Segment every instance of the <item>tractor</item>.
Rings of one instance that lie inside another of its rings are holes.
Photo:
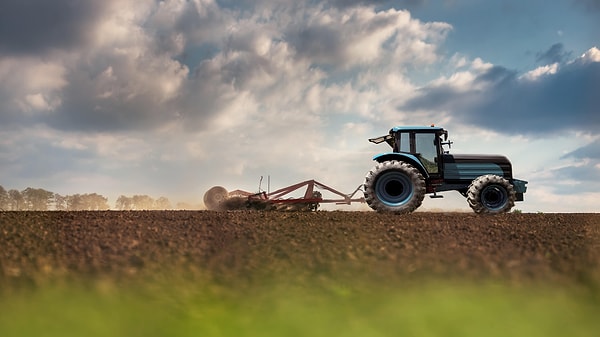
[[[513,178],[511,161],[503,155],[484,155],[450,154],[443,146],[450,148],[452,142],[448,141],[448,132],[441,127],[431,126],[398,126],[391,129],[387,135],[369,139],[372,143],[377,144],[385,142],[391,147],[392,151],[379,154],[372,159],[378,163],[366,174],[363,188],[365,201],[373,209],[379,212],[409,213],[415,210],[422,204],[425,194],[430,194],[430,198],[443,198],[438,192],[457,191],[466,198],[469,205],[475,213],[492,214],[509,212],[516,201],[523,201],[528,182]]]

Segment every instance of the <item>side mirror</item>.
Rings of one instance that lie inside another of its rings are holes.
[[[448,145],[449,150],[454,142],[448,141],[448,133],[447,131],[443,131],[442,135],[444,140],[441,143],[441,145]],[[449,153],[449,151],[442,151],[445,153]]]

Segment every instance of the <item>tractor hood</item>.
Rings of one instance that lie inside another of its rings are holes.
[[[495,174],[508,179],[512,179],[512,167],[511,163],[507,157],[500,155],[474,154],[444,154],[443,156],[444,170],[446,179],[472,179],[484,174]]]
[[[506,163],[510,164],[509,160],[506,156],[500,155],[478,154],[444,154],[444,157],[456,162],[485,162],[502,163]]]

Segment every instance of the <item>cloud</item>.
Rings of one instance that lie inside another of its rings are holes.
[[[64,79],[66,70],[61,63],[50,60],[41,60],[30,57],[5,57],[0,59],[0,102],[0,129],[6,128],[11,129],[17,126],[28,124],[33,120],[43,119],[62,106],[62,92],[69,83]]]
[[[104,60],[87,68],[77,61],[69,65],[69,71],[65,78],[69,85],[62,90],[62,105],[46,117],[40,120],[57,129],[68,130],[81,130],[100,131],[140,129],[153,129],[177,119],[177,108],[173,102],[178,96],[187,75],[187,68],[169,58],[152,55],[138,55],[135,49],[126,48],[117,52],[108,51],[92,57]]]
[[[37,50],[31,50],[28,56],[0,58],[0,96],[4,103],[0,109],[0,121],[5,123],[36,124],[41,123],[63,130],[87,130],[100,131],[137,129],[158,127],[174,119],[178,110],[171,104],[178,94],[188,73],[187,68],[172,58],[173,54],[166,53],[156,47],[156,37],[141,29],[146,17],[140,14],[149,13],[149,8],[145,2],[133,2],[113,4],[106,2],[106,7],[101,11],[104,15],[87,34],[87,41],[66,48],[60,42],[52,46],[57,49],[47,54],[37,55]],[[43,29],[43,24],[37,29]]]
[[[296,51],[299,57],[307,58],[315,65],[344,69],[355,66],[378,64],[383,60],[392,61],[394,65],[411,62],[427,64],[436,60],[436,43],[444,39],[451,26],[445,23],[429,23],[423,24],[416,20],[412,19],[409,12],[400,10],[390,9],[386,11],[375,11],[369,7],[356,7],[342,10],[315,11],[309,20],[289,27],[285,31],[285,35],[289,43]]]
[[[500,132],[512,134],[523,134],[546,135],[557,132],[576,131],[595,133],[600,125],[600,116],[597,112],[600,105],[600,97],[596,93],[596,88],[600,87],[600,66],[599,49],[592,48],[582,56],[557,68],[550,68],[520,76],[517,72],[500,66],[480,67],[472,66],[467,73],[469,79],[466,83],[458,81],[456,76],[435,81],[419,89],[419,95],[398,108],[405,110],[438,110],[445,111],[456,121]]]
[[[359,5],[379,5],[392,4],[399,8],[412,8],[423,5],[427,0],[401,0],[397,1],[387,0],[334,0],[332,1],[324,1],[322,2],[330,3],[340,8],[351,7]]]
[[[598,161],[595,165],[585,162],[580,163],[559,168],[550,171],[552,179],[547,180],[547,182],[554,192],[561,194],[567,194],[580,193],[584,193],[588,192],[597,193],[600,188],[600,164]]]
[[[596,11],[600,11],[600,1],[596,0],[574,0],[575,3],[581,5],[587,10]]]
[[[322,6],[328,8],[337,8],[342,9],[360,6],[367,6],[379,8],[387,7],[404,8],[411,9],[422,5],[428,2],[428,0],[298,0],[293,2],[301,5],[302,8],[312,6]],[[271,8],[283,5],[284,6],[290,6],[290,1],[284,0],[219,0],[219,4],[223,6],[229,8],[233,7],[238,8],[241,6],[246,9],[251,8],[255,9],[268,7]]]
[[[150,12],[143,25],[144,30],[155,39],[156,46],[168,52],[178,53],[186,45],[219,44],[229,33],[229,28],[235,25],[235,10],[223,8],[214,0],[200,0],[198,1],[160,1]]]
[[[541,63],[546,64],[562,63],[572,58],[572,52],[568,52],[564,50],[564,45],[561,43],[556,43],[550,47],[547,51],[538,53],[536,55],[536,61]]]
[[[594,137],[591,142],[574,150],[560,156],[553,158],[540,170],[533,173],[534,181],[531,185],[544,186],[553,194],[558,194],[562,196],[575,195],[581,196],[588,192],[592,197],[600,190],[600,138]]]
[[[600,139],[596,139],[596,140],[586,145],[566,154],[561,157],[563,159],[567,158],[582,159],[589,159],[596,160],[600,162]]]
[[[0,55],[16,56],[21,55],[28,55],[47,52],[54,49],[65,49],[78,48],[85,44],[87,39],[102,16],[105,8],[110,1],[77,1],[65,0],[45,1],[23,0],[3,0],[0,12]]]
[[[321,122],[314,109],[324,109],[334,113],[347,113],[358,105],[339,102],[363,99],[361,110],[368,110],[376,87],[393,96],[379,81],[382,76],[392,78],[410,63],[430,64],[438,60],[437,47],[452,26],[444,23],[424,23],[410,17],[410,13],[395,9],[381,10],[363,6],[328,7],[300,2],[293,5],[258,3],[263,10],[249,13],[238,7],[224,7],[214,0],[190,1],[105,2],[100,10],[76,7],[84,16],[94,14],[94,18],[79,30],[85,31],[85,42],[74,37],[67,44],[49,41],[35,43],[37,50],[8,45],[13,52],[30,53],[25,57],[0,57],[0,96],[4,103],[0,110],[0,120],[4,125],[42,123],[60,130],[83,130],[99,132],[160,129],[168,125],[182,123],[187,130],[204,130],[237,126],[247,121],[262,123],[265,118],[279,119],[302,114],[317,124]],[[83,24],[67,10],[62,20],[73,22],[64,25],[72,27]],[[307,112],[292,107],[304,107],[308,99],[314,110]],[[43,29],[44,21],[29,24],[36,29]],[[363,73],[358,81],[355,75],[359,69]],[[59,2],[60,8],[69,6],[67,2]]]

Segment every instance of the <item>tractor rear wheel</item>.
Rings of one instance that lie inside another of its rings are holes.
[[[407,163],[401,161],[391,160],[378,163],[374,168],[370,170],[365,178],[364,189],[365,200],[370,207],[379,212],[410,213],[419,207],[422,203],[426,190],[425,185],[425,181],[421,173],[413,166]]]
[[[513,187],[508,180],[497,175],[483,175],[473,180],[469,187],[467,194],[467,201],[475,213],[484,214],[493,214],[509,212],[514,205],[516,195]]]

